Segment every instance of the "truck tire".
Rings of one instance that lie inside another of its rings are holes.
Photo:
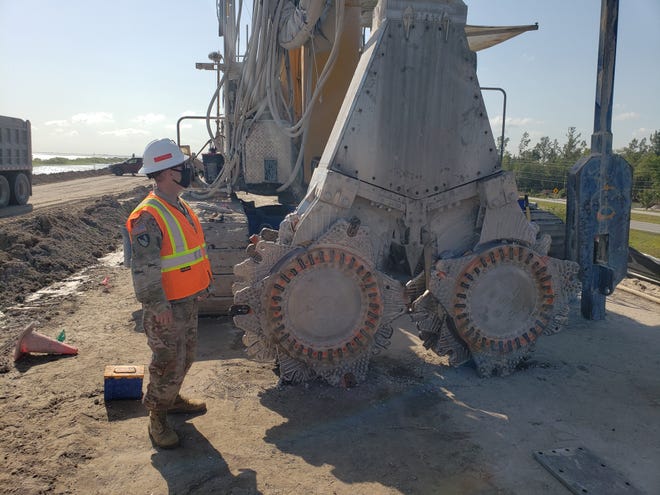
[[[11,195],[11,191],[10,186],[8,181],[5,176],[0,176],[0,208],[6,207],[9,203]]]
[[[13,177],[11,187],[11,203],[17,205],[23,205],[27,204],[29,199],[30,193],[30,182],[27,176],[23,173],[19,173]]]

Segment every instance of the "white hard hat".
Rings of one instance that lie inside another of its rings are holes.
[[[170,168],[181,164],[185,162],[186,158],[176,143],[173,140],[166,138],[151,141],[146,147],[143,154],[143,165],[139,172],[146,175]]]

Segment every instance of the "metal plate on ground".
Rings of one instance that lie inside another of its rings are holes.
[[[641,491],[636,488],[622,475],[616,471],[584,447],[575,448],[559,448],[546,451],[538,451],[534,453],[534,458],[573,493],[583,495],[589,494],[598,495],[642,495]]]

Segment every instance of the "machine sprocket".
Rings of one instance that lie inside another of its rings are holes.
[[[257,241],[255,256],[238,265],[234,271],[241,281],[234,287],[235,303],[250,307],[247,314],[235,316],[234,323],[245,331],[244,341],[251,356],[263,359],[276,359],[280,367],[281,380],[289,382],[301,382],[319,376],[333,385],[359,383],[365,379],[370,357],[379,349],[388,346],[392,331],[388,324],[405,309],[401,283],[376,270],[366,228],[341,220],[309,247],[292,247],[262,240]]]
[[[429,346],[440,355],[447,354],[447,341],[455,348],[457,342],[466,345],[477,366],[478,373],[483,376],[508,374],[532,351],[535,341],[543,334],[555,333],[565,321],[570,298],[578,291],[577,264],[541,255],[530,248],[516,243],[502,243],[471,255],[456,259],[441,259],[435,265],[430,282],[431,292],[440,304],[430,317],[443,323],[435,332],[444,336],[444,345]],[[422,314],[434,306],[420,299],[415,305]],[[431,336],[426,334],[426,339],[432,342]]]

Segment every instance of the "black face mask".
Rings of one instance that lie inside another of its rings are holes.
[[[192,167],[185,164],[179,168],[175,169],[181,173],[181,180],[179,181],[174,180],[175,183],[184,188],[188,188],[192,181]]]

